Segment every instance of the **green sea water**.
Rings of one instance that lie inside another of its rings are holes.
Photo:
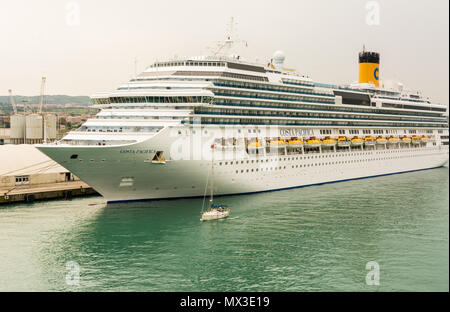
[[[92,197],[67,201],[52,201],[0,207],[0,291],[449,291],[449,169],[445,167],[432,170],[252,195],[221,197],[216,200],[231,207],[232,211],[229,219],[203,223],[199,221],[202,199],[190,199],[107,205],[102,197]],[[375,260],[379,265],[379,285],[367,285],[366,276],[369,272],[365,264]]]

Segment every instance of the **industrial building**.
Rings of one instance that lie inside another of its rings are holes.
[[[26,112],[24,107],[24,113],[18,113],[11,88],[9,92],[11,104],[13,106],[14,114],[10,116],[10,130],[9,143],[14,144],[37,144],[45,142],[50,142],[56,140],[57,134],[57,115],[50,113],[42,113],[42,108],[44,101],[44,93],[46,78],[42,76],[41,90],[38,113]]]
[[[11,127],[9,139],[9,143],[14,144],[36,144],[44,142],[50,142],[56,140],[57,134],[57,116],[54,114],[33,113],[29,114],[15,114],[11,116]]]
[[[2,145],[9,142],[10,134],[10,128],[0,128],[0,145]]]

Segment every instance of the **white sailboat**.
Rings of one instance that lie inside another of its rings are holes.
[[[225,209],[227,208],[223,205],[219,204],[214,204],[213,202],[214,180],[214,145],[211,146],[212,150],[212,154],[211,175],[210,196],[209,205],[209,209],[205,211],[203,211],[204,204],[204,200],[203,203],[201,217],[200,221],[206,221],[222,219],[227,217],[230,213],[230,208]],[[206,195],[206,189],[205,191],[205,197]]]

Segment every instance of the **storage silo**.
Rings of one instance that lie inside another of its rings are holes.
[[[10,116],[10,123],[11,127],[10,136],[10,142],[13,144],[23,144],[24,142],[25,133],[26,121],[26,116],[22,114],[15,114]]]
[[[45,125],[44,126],[44,136],[45,134],[44,140],[53,141],[56,139],[57,135],[57,128],[56,130],[57,124],[57,116],[54,114],[46,114],[44,117],[44,121]]]
[[[38,114],[31,114],[26,116],[26,143],[30,144],[41,143],[43,139],[43,116]]]

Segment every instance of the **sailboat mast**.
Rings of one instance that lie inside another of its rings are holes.
[[[213,197],[214,181],[214,143],[211,147],[212,155],[211,172],[211,186],[210,195],[210,199],[211,205],[213,201]]]

